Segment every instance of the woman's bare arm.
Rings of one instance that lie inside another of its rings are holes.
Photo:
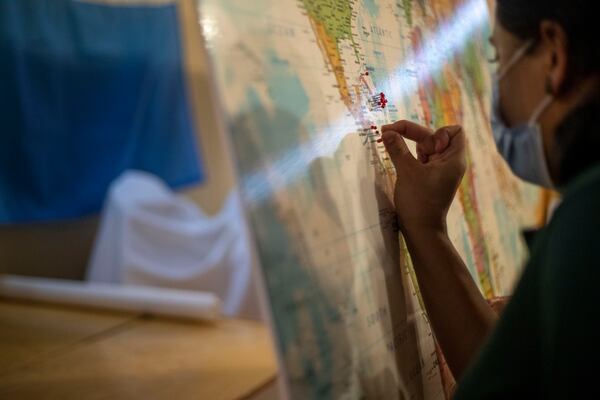
[[[456,379],[460,378],[479,350],[496,323],[497,315],[483,297],[445,231],[437,230],[418,230],[405,233],[405,238],[410,252],[422,297],[435,334],[450,368]]]
[[[400,226],[406,240],[430,321],[449,366],[456,378],[461,376],[478,351],[496,323],[497,315],[483,297],[449,238],[446,229],[446,215],[465,171],[465,138],[461,126],[445,127],[435,132],[405,120],[382,127],[383,141],[395,167],[397,176],[394,200]],[[403,138],[417,142],[417,159],[410,152]]]

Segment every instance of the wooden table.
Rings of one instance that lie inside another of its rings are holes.
[[[262,325],[254,322],[238,320],[225,320],[212,324],[151,318],[140,315],[122,314],[0,300],[0,399],[192,399],[223,400],[252,398],[257,393],[270,393],[268,397],[275,396],[272,389],[276,371],[276,365],[268,330]]]

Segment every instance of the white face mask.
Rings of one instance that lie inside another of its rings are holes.
[[[491,122],[493,134],[498,151],[507,162],[515,175],[528,182],[549,188],[555,188],[549,173],[547,161],[545,155],[541,131],[538,121],[539,117],[553,101],[553,95],[547,94],[533,112],[528,122],[518,124],[512,127],[507,126],[501,115],[500,104],[499,83],[514,66],[517,62],[521,60],[534,42],[529,41],[516,51],[501,71],[499,71],[494,80],[491,115]]]

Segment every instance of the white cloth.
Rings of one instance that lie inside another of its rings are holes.
[[[221,211],[216,216],[207,216],[193,203],[182,196],[174,193],[158,178],[148,173],[137,171],[127,171],[112,184],[102,214],[100,226],[86,277],[91,281],[154,286],[213,292],[222,299],[224,315],[245,317],[258,319],[260,315],[253,279],[251,251],[244,222],[243,211],[238,193],[234,191],[228,197]]]

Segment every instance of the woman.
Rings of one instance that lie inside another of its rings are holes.
[[[599,354],[595,341],[600,335],[600,301],[595,301],[595,292],[600,286],[600,254],[594,247],[600,243],[600,132],[597,121],[600,116],[598,31],[592,0],[498,0],[495,29],[491,41],[497,51],[499,66],[492,119],[494,135],[499,150],[516,174],[529,181],[560,190],[565,198],[550,223],[535,241],[529,262],[511,300],[499,319],[482,296],[447,235],[446,214],[465,170],[465,136],[460,126],[444,127],[435,133],[404,120],[384,127],[383,140],[397,171],[395,202],[401,229],[407,241],[424,300],[433,328],[451,369],[459,382],[456,393],[456,399],[544,397],[580,398],[578,394],[594,386],[596,381],[587,378],[594,372]],[[404,138],[417,141],[417,160],[408,151]]]

